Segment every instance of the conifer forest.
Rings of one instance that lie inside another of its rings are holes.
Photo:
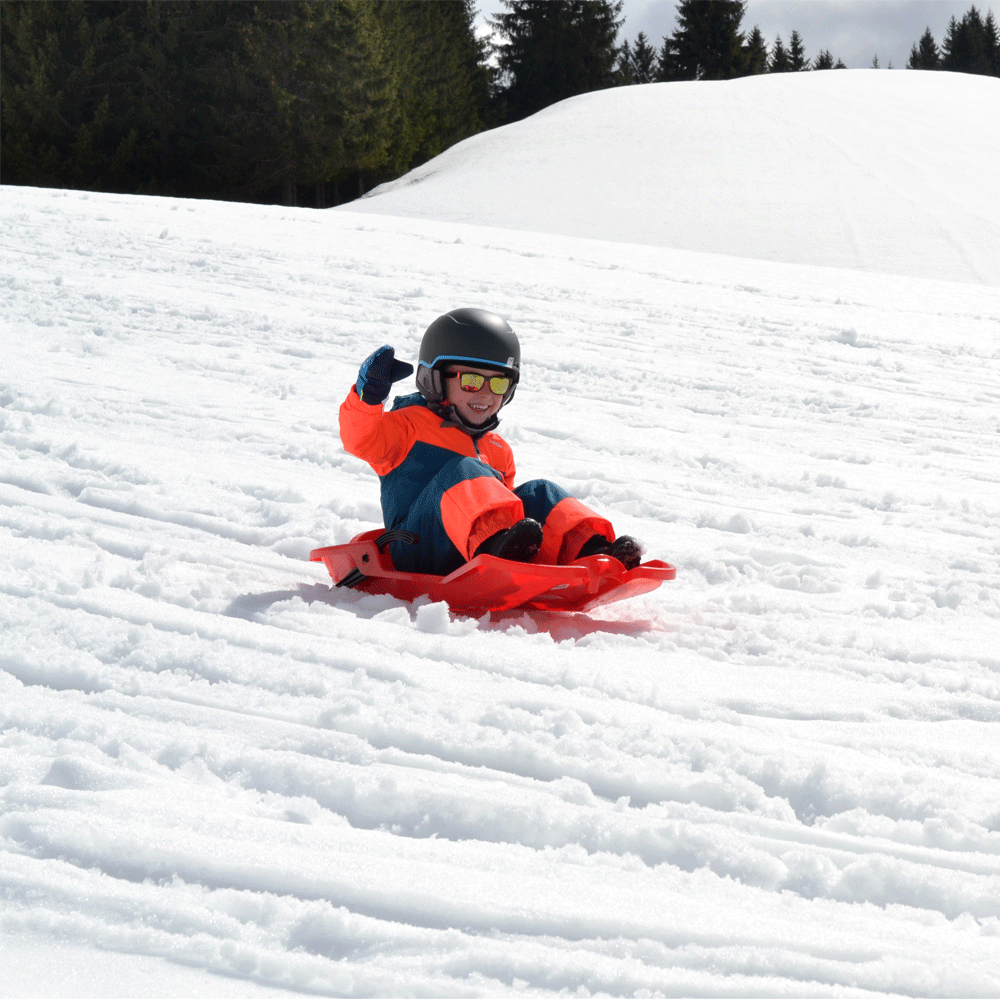
[[[1,182],[12,184],[327,207],[355,198],[377,184],[399,176],[477,132],[526,117],[557,101],[596,89],[675,80],[721,80],[762,73],[816,71],[844,66],[827,48],[810,60],[799,32],[768,42],[757,27],[744,26],[744,0],[680,0],[675,31],[661,40],[626,36],[621,0],[504,0],[505,10],[491,19],[491,41],[476,36],[474,0],[65,0],[1,0],[0,13]],[[939,44],[928,29],[913,45],[907,69],[1000,75],[1000,42],[994,18],[972,6],[960,20],[954,17]]]

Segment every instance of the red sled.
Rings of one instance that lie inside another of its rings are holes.
[[[477,556],[445,577],[396,571],[386,550],[389,543],[402,535],[378,529],[361,533],[347,544],[314,549],[309,559],[324,563],[337,587],[348,587],[372,594],[388,594],[408,602],[426,594],[433,601],[445,601],[453,611],[480,615],[488,611],[501,611],[518,608],[552,611],[579,612],[648,593],[677,576],[675,566],[652,559],[627,572],[620,562],[608,556],[590,556],[565,566],[514,562],[487,555]]]

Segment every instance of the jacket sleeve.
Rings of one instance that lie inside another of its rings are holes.
[[[376,473],[381,476],[389,472],[403,461],[415,441],[415,431],[411,422],[399,414],[385,412],[382,405],[364,404],[353,385],[339,412],[340,437],[346,451],[370,464]]]

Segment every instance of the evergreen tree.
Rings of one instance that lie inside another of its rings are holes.
[[[813,70],[828,70],[834,68],[834,60],[831,52],[828,50],[821,50],[813,63]]]
[[[91,189],[105,180],[110,183],[111,165],[129,130],[111,99],[120,95],[110,85],[107,64],[117,26],[106,19],[94,25],[83,2],[60,3],[38,0],[34,3],[5,1],[0,6],[0,36],[2,48],[0,63],[0,94],[3,140],[3,180],[8,183],[62,184]]]
[[[759,26],[755,26],[747,38],[745,49],[745,70],[748,75],[757,75],[766,73],[768,69],[768,54],[765,40]]]
[[[942,45],[941,60],[941,69],[958,72],[968,72],[972,62],[973,57],[970,20],[967,12],[960,23],[953,15],[950,20],[948,29]]]
[[[491,97],[491,73],[488,67],[488,43],[477,37],[474,27],[476,12],[475,0],[408,0],[408,6],[423,27],[422,44],[422,76],[429,84],[436,105],[434,137],[418,151],[418,162],[431,158],[449,146],[482,130],[488,117]]]
[[[2,121],[2,176],[5,183],[56,185],[67,170],[68,148],[72,140],[72,124],[66,121],[69,109],[63,107],[67,77],[64,51],[76,35],[82,9],[79,4],[65,6],[61,26],[53,3],[40,0],[34,4],[0,2],[0,117]],[[71,61],[79,65],[77,54]]]
[[[680,73],[674,41],[671,36],[664,36],[661,46],[657,53],[655,67],[655,81],[660,82],[668,82],[682,79]]]
[[[2,26],[3,179],[13,183],[51,184],[101,190],[201,194],[213,190],[216,157],[213,74],[218,75],[225,34],[226,4],[206,4],[188,0],[163,0],[159,2],[4,2],[0,7]]]
[[[384,38],[395,99],[389,118],[388,162],[375,174],[375,179],[389,179],[431,158],[451,145],[481,130],[490,116],[491,84],[484,43],[476,37],[473,27],[475,12],[472,0],[421,2],[414,0],[377,0],[374,5],[374,15]]]
[[[616,71],[619,83],[626,86],[631,85],[635,83],[635,73],[634,64],[631,46],[626,38],[620,47],[616,67]]]
[[[347,173],[375,169],[388,161],[393,78],[371,5],[358,0],[262,0],[243,8],[253,18],[244,27],[234,75],[234,91],[228,94],[235,146],[250,167],[243,189],[246,195],[259,196],[271,189],[280,189],[282,203],[296,205],[298,184],[314,185]]]
[[[809,64],[805,56],[804,44],[797,30],[793,30],[791,34],[789,46],[789,56],[790,70],[793,72],[800,72],[809,69]]]
[[[791,71],[791,61],[788,53],[784,46],[780,35],[777,35],[772,50],[768,70],[771,73],[783,73]]]
[[[325,204],[327,187],[361,191],[366,179],[388,179],[483,127],[492,97],[486,50],[473,31],[473,0],[389,3],[378,0],[134,0],[4,1],[0,4],[0,95],[3,181],[10,183],[54,185],[103,190],[295,201],[303,185],[315,191],[315,204]]]
[[[936,43],[928,25],[919,41],[919,48],[917,42],[912,46],[908,66],[911,69],[934,70],[939,68],[940,57]]]
[[[677,78],[691,80],[700,79],[715,80],[729,79],[743,75],[745,71],[744,36],[740,29],[746,6],[745,0],[680,0],[677,6],[677,26],[672,36],[672,54]]]
[[[496,47],[497,62],[502,84],[498,96],[506,120],[519,120],[568,97],[612,86],[615,82],[615,67],[618,56],[617,37],[621,23],[622,0],[503,0],[507,10],[490,19],[500,41]]]
[[[638,84],[644,84],[654,82],[656,75],[656,52],[650,43],[645,33],[640,31],[636,38],[632,53],[632,58],[634,82]]]
[[[219,194],[220,177],[225,173],[224,112],[219,105],[219,80],[227,77],[234,30],[229,4],[206,4],[191,0],[163,0],[123,5],[139,22],[129,36],[132,43],[126,49],[122,75],[128,81],[131,109],[136,141],[129,173],[133,190],[188,195]]]
[[[984,45],[989,55],[989,75],[1000,76],[1000,33],[992,11],[989,11],[984,23]]]
[[[948,71],[988,75],[1000,75],[1000,52],[998,48],[996,24],[991,12],[985,20],[973,4],[959,22],[952,16],[947,33],[941,47],[940,68]]]

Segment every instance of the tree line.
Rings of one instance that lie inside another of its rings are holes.
[[[923,70],[940,70],[985,75],[1000,76],[1000,35],[991,10],[984,19],[974,4],[959,20],[952,16],[945,37],[939,49],[928,25],[919,41],[912,46],[907,68]]]
[[[672,35],[665,37],[659,50],[653,47],[643,32],[639,32],[631,48],[627,40],[622,45],[618,71],[624,84],[706,79],[728,79],[752,75],[847,68],[841,59],[835,60],[829,50],[822,50],[812,61],[806,57],[804,41],[797,30],[791,31],[787,48],[779,33],[770,49],[758,25],[745,35],[740,29],[746,4],[740,0],[727,0],[723,3],[701,2],[678,3],[678,26]]]
[[[744,33],[745,0],[680,0],[675,30],[655,48],[643,33],[620,43],[622,0],[504,0],[505,10],[491,18],[494,43],[476,37],[473,0],[4,0],[0,4],[0,178],[4,183],[324,206],[355,198],[373,185],[400,175],[478,131],[520,119],[567,97],[615,86],[679,80],[707,80],[844,67],[827,49],[809,61],[799,32],[767,45],[758,27]],[[973,5],[960,21],[954,18],[939,49],[928,28],[911,53],[909,67],[1000,75],[1000,49],[992,13],[984,19]]]
[[[320,207],[358,195],[367,185],[400,174],[490,124],[491,78],[486,49],[473,32],[473,0],[424,3],[414,0],[4,0],[0,6],[0,94],[2,98],[2,178],[5,183],[295,203],[301,197]]]
[[[506,10],[491,21],[501,41],[497,49],[499,113],[506,121],[528,116],[558,100],[581,93],[615,86],[686,80],[720,80],[755,74],[794,72],[812,69],[845,68],[843,63],[824,50],[812,61],[806,60],[804,42],[797,31],[792,31],[787,49],[779,34],[770,51],[758,26],[745,36],[742,27],[746,0],[682,0],[677,5],[677,26],[657,49],[641,31],[632,42],[616,40],[623,22],[621,0],[579,0],[570,3],[547,0],[505,0]]]
[[[787,48],[779,33],[770,49],[757,25],[747,35],[740,30],[746,4],[740,0],[688,0],[678,3],[677,27],[671,36],[666,36],[657,50],[641,31],[631,46],[625,41],[620,50],[619,81],[626,84],[699,79],[726,79],[749,75],[847,68],[825,48],[811,61],[806,57],[803,39],[797,30],[791,31]],[[939,49],[929,27],[912,49],[907,68],[1000,76],[1000,44],[996,22],[991,11],[984,18],[974,4],[960,20],[952,17],[945,37]],[[879,67],[877,54],[871,65]]]

